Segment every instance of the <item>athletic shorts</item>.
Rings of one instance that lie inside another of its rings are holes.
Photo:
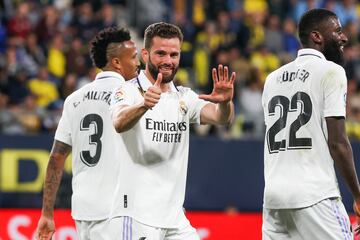
[[[200,240],[200,239],[194,228],[189,224],[181,228],[160,228],[154,227],[141,223],[130,217],[123,216],[121,217],[116,217],[108,220],[107,230],[106,228],[107,235],[106,240],[113,240],[115,239],[119,240]]]
[[[313,240],[353,240],[353,236],[350,225],[349,217],[343,204],[339,198],[334,198],[330,199],[326,199],[316,204],[309,207],[296,209],[263,209],[262,240],[281,240],[285,239],[304,240],[310,239]]]
[[[107,220],[93,221],[87,221],[75,220],[76,227],[78,235],[80,240],[101,240],[105,239],[104,235],[106,230],[105,229],[107,222]]]

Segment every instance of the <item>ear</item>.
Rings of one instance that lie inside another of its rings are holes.
[[[147,63],[148,61],[149,56],[150,54],[148,50],[144,48],[142,48],[141,51],[141,57],[144,63]]]
[[[121,69],[122,67],[122,65],[120,59],[116,57],[115,57],[111,59],[111,65],[116,69]]]
[[[317,31],[313,31],[310,33],[310,37],[313,42],[320,45],[323,43],[323,37],[321,33]]]

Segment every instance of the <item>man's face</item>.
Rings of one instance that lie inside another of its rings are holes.
[[[181,44],[179,38],[173,38],[167,39],[158,37],[154,37],[152,41],[152,47],[148,50],[144,49],[142,53],[147,68],[151,75],[155,81],[159,72],[162,73],[162,82],[167,83],[172,81],[177,71],[179,66],[180,56],[180,50]]]
[[[123,44],[119,58],[120,63],[122,67],[121,68],[121,75],[126,79],[124,80],[129,80],[137,76],[140,63],[137,54],[137,50],[135,45],[134,42],[130,41],[125,41]]]
[[[346,36],[342,31],[341,25],[338,19],[334,17],[332,17],[328,19],[327,23],[323,24],[324,30],[323,29],[324,42],[323,53],[327,60],[332,61],[338,64],[343,64],[343,49],[348,40]]]

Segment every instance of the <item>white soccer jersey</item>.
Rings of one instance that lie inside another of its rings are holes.
[[[188,223],[184,215],[182,206],[184,200],[188,160],[189,140],[189,123],[200,123],[200,111],[207,102],[199,99],[197,94],[188,88],[176,87],[172,84],[171,92],[162,93],[161,98],[157,105],[145,113],[134,127],[121,135],[132,159],[126,159],[121,163],[120,178],[115,199],[114,211],[111,216],[129,216],[144,224],[156,227],[169,228],[174,228]],[[142,93],[152,85],[142,71],[138,78],[131,80],[115,91],[111,110],[120,105],[133,105],[143,101]]]
[[[264,155],[265,175],[264,208],[276,209],[307,207],[326,198],[340,196],[338,185],[334,169],[334,163],[329,151],[327,140],[327,129],[325,117],[338,116],[345,117],[347,81],[344,69],[331,61],[327,61],[322,53],[313,49],[300,49],[296,59],[292,62],[271,73],[267,78],[265,83],[262,100],[264,111],[266,129]]]
[[[106,219],[109,215],[117,178],[120,159],[115,159],[116,151],[120,151],[120,157],[123,152],[121,142],[115,143],[118,137],[112,123],[109,109],[112,91],[124,82],[123,78],[120,74],[109,71],[98,73],[94,81],[84,86],[70,95],[65,102],[62,116],[55,135],[55,139],[72,146],[72,170],[73,174],[72,185],[73,190],[72,201],[72,215],[74,219],[81,220],[92,221]]]

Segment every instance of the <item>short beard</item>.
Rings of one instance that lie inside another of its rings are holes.
[[[148,63],[148,68],[151,75],[154,80],[156,81],[157,77],[159,73],[159,68],[151,62],[150,57]],[[175,67],[172,74],[168,76],[164,76],[164,74],[162,78],[162,83],[167,83],[172,82],[178,69],[178,67]]]
[[[342,66],[344,65],[344,62],[343,53],[339,50],[339,46],[333,42],[331,43],[325,43],[323,52],[326,59]]]

